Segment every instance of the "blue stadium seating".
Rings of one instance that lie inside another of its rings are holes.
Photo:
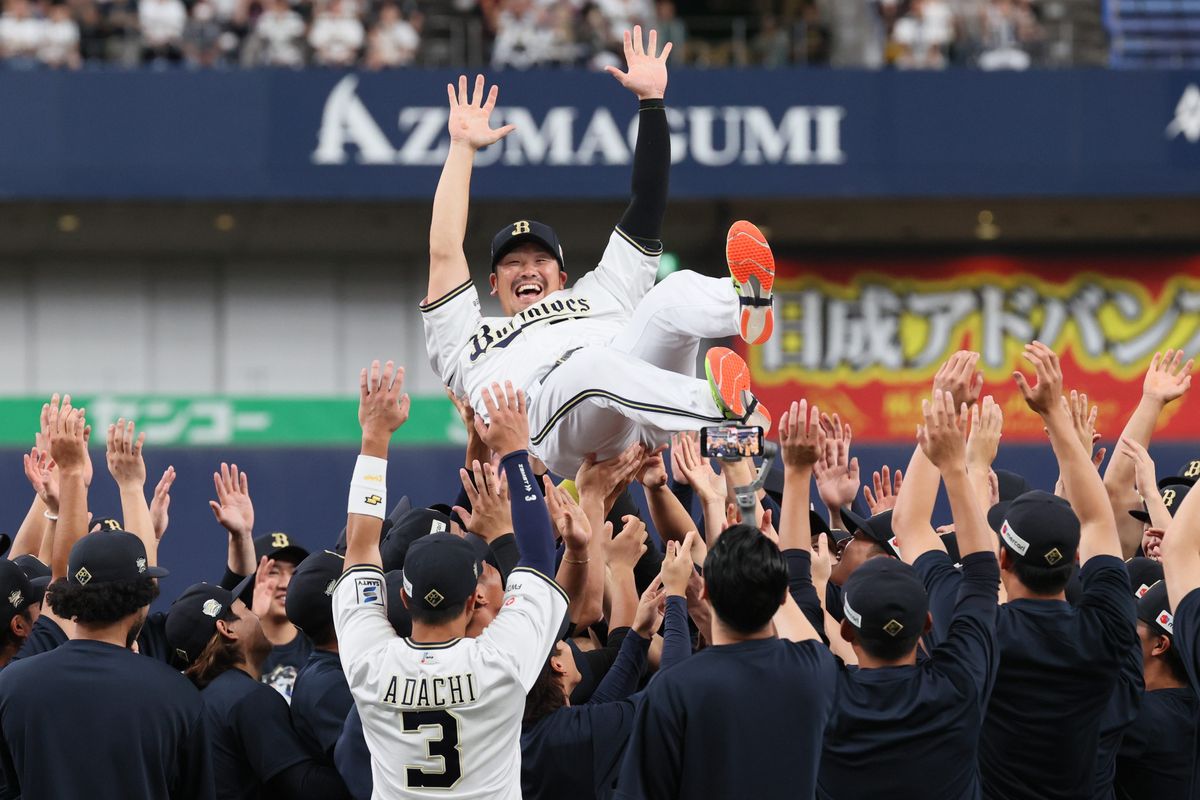
[[[1116,67],[1200,67],[1200,0],[1105,0],[1104,13],[1105,24],[1111,39],[1111,64]]]

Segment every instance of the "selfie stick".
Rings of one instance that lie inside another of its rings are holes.
[[[755,525],[754,508],[756,504],[756,494],[765,484],[766,478],[770,471],[774,459],[779,451],[776,443],[766,440],[763,444],[763,460],[754,481],[748,485],[735,487],[734,491],[738,506],[741,523]]]

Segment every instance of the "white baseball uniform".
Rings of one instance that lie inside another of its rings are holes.
[[[706,380],[693,377],[700,339],[738,335],[738,296],[730,280],[705,277],[690,271],[676,273],[654,286],[660,255],[646,250],[615,228],[598,266],[569,288],[557,291],[512,317],[482,317],[477,292],[470,281],[421,306],[431,366],[456,394],[468,396],[477,413],[485,415],[481,391],[495,382],[510,381],[528,394],[532,452],[558,475],[574,475],[588,452],[604,460],[635,441],[661,445],[674,432],[725,422]]]
[[[504,605],[479,638],[419,644],[397,637],[386,617],[386,582],[379,568],[363,565],[344,571],[333,592],[332,606],[342,665],[363,724],[364,737],[371,755],[374,800],[429,797],[460,800],[520,800],[520,736],[526,696],[548,658],[567,609],[568,599],[558,584],[534,570],[518,566],[508,578]]]

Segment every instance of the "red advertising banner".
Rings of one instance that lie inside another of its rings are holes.
[[[1115,439],[1141,396],[1142,377],[1155,351],[1181,347],[1189,357],[1200,353],[1200,256],[1098,257],[1004,257],[988,256],[923,259],[825,260],[780,263],[776,290],[774,335],[765,345],[748,349],[756,393],[777,417],[791,400],[804,397],[826,409],[838,411],[854,428],[856,440],[912,442],[923,399],[928,397],[934,372],[951,353],[962,348],[980,352],[986,394],[992,394],[1005,410],[1005,441],[1043,440],[1041,421],[1027,409],[1010,375],[1017,368],[1032,374],[1021,355],[1024,344],[1037,338],[1061,355],[1066,388],[1084,391],[1099,408],[1098,431]],[[1162,414],[1159,439],[1200,440],[1200,401],[1183,398]]]

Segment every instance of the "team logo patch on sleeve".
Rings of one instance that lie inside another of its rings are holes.
[[[356,595],[358,604],[363,605],[382,605],[382,589],[383,583],[382,579],[371,577],[355,577],[355,583]]]

